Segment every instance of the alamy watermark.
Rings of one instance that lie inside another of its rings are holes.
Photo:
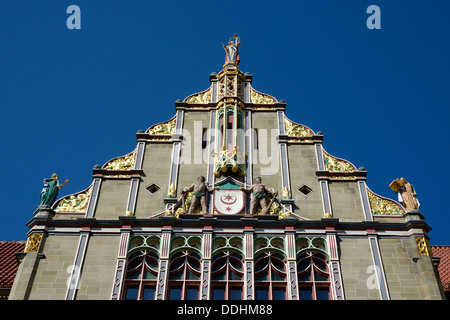
[[[66,22],[66,25],[69,30],[77,29],[81,29],[81,10],[79,6],[75,5],[70,5],[69,7],[68,5],[66,12],[68,14],[72,14],[67,18]]]
[[[246,163],[252,165],[261,164],[261,175],[274,175],[279,172],[280,154],[279,144],[277,138],[279,134],[278,129],[250,129],[246,130],[240,129],[227,129],[222,133],[220,130],[203,128],[203,121],[194,121],[194,128],[192,132],[185,129],[182,130],[183,139],[181,145],[181,152],[179,162],[183,164],[206,164],[211,163],[215,157],[219,157],[223,147],[224,146],[228,154],[232,154],[236,146],[236,158],[242,164]],[[175,162],[177,162],[177,157],[174,158]]]
[[[380,282],[381,272],[380,267],[379,267],[375,265],[371,265],[367,267],[366,272],[366,273],[371,275],[366,279],[366,285],[369,290],[376,289],[380,289]]]
[[[69,275],[66,281],[67,288],[71,290],[78,289],[79,289],[81,284],[81,280],[80,276],[81,272],[80,267],[76,265],[71,265],[67,267],[66,271]]]

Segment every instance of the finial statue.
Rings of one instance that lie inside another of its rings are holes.
[[[60,185],[57,174],[53,173],[50,179],[44,179],[44,187],[41,192],[40,199],[40,205],[42,206],[46,206],[50,207],[55,201],[57,197],[59,190],[69,181],[68,179],[61,185]]]
[[[238,64],[240,63],[239,51],[237,47],[241,45],[240,40],[240,39],[236,34],[231,38],[230,38],[227,46],[226,46],[222,43],[224,49],[226,53],[225,63],[232,62]]]
[[[276,197],[277,193],[272,189],[267,188],[262,182],[261,177],[256,177],[253,184],[252,184],[249,189],[245,189],[241,187],[240,189],[245,191],[247,193],[251,193],[250,202],[250,215],[255,215],[258,205],[261,206],[262,214],[267,214],[272,204],[275,197]],[[267,205],[266,196],[266,192],[274,196],[269,205]]]
[[[182,192],[183,200],[183,204],[185,195],[189,192],[193,192],[192,201],[189,210],[188,214],[193,214],[200,203],[202,208],[203,214],[207,214],[206,197],[206,192],[212,192],[212,190],[209,190],[205,182],[205,176],[199,176],[196,182],[189,187],[184,189]]]
[[[405,207],[406,211],[414,211],[419,209],[420,204],[417,198],[417,194],[413,186],[402,177],[402,178],[394,180],[389,186],[394,192],[398,193],[398,197],[400,202],[402,202]]]

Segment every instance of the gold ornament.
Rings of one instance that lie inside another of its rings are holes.
[[[367,188],[367,191],[372,212],[373,215],[403,215],[405,212],[403,208],[398,204],[394,201],[389,199],[383,198],[375,194]]]
[[[212,91],[211,87],[205,91],[192,95],[186,98],[185,101],[186,102],[190,104],[207,104],[210,102],[211,102]]]
[[[172,135],[175,131],[176,121],[176,117],[173,117],[172,119],[166,122],[155,125],[151,127],[147,130],[147,133],[151,135]]]
[[[297,124],[293,122],[286,118],[285,119],[285,130],[286,134],[290,137],[304,137],[311,136],[315,133],[309,128],[303,125]]]
[[[75,196],[76,195],[71,195],[64,198],[59,202],[55,210],[55,212],[86,212],[92,190],[92,186],[86,191],[81,193]]]
[[[175,197],[175,191],[176,193],[175,185],[172,183],[171,183],[168,189],[168,196],[171,198]]]
[[[43,237],[43,233],[33,233],[28,237],[24,251],[25,252],[38,252],[41,241]]]
[[[128,171],[133,169],[135,165],[136,155],[136,150],[129,154],[121,157],[116,158],[110,161],[104,165],[104,169],[106,170],[110,170],[119,171],[126,170]]]
[[[420,255],[427,256],[432,256],[432,252],[428,239],[427,239],[424,237],[416,237],[416,241],[419,252]]]
[[[355,171],[356,168],[349,162],[345,160],[334,157],[330,155],[324,151],[323,153],[324,157],[324,162],[325,168],[327,171],[334,172],[351,172]]]
[[[273,104],[277,102],[276,99],[266,94],[261,93],[251,88],[250,90],[251,102],[254,104]]]

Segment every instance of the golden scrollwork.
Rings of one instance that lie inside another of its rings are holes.
[[[176,121],[176,117],[175,117],[170,120],[166,122],[155,125],[151,127],[147,130],[147,133],[151,135],[172,135],[175,131]]]
[[[383,198],[375,194],[367,188],[367,191],[372,212],[373,215],[403,215],[405,212],[403,208],[398,204],[394,201],[389,199]]]
[[[272,104],[276,103],[276,99],[266,94],[261,93],[251,88],[250,90],[251,102],[254,104]]]
[[[351,172],[355,171],[356,168],[349,162],[345,160],[339,159],[328,154],[329,153],[323,152],[325,169],[328,171],[333,172]]]
[[[136,150],[132,152],[131,153],[121,157],[116,158],[108,162],[108,163],[104,165],[104,169],[107,170],[116,170],[114,171],[128,170],[128,171],[133,169],[135,165],[136,155]]]
[[[285,125],[286,135],[287,135],[291,137],[306,137],[313,136],[313,131],[309,128],[303,125],[297,124],[294,123],[286,118],[285,119]]]
[[[86,212],[92,190],[92,187],[91,187],[84,192],[83,192],[77,195],[71,195],[64,198],[59,202],[55,210],[55,212]]]
[[[427,256],[432,256],[432,252],[431,247],[429,242],[426,238],[422,236],[423,237],[416,237],[416,241],[419,252],[420,255]]]
[[[43,237],[43,233],[32,233],[28,238],[25,247],[24,252],[38,252],[41,241]]]
[[[192,95],[186,98],[185,101],[186,102],[192,104],[208,104],[212,99],[212,89],[210,88],[206,90],[206,91]]]

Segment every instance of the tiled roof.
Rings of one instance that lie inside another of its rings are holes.
[[[440,260],[440,262],[438,268],[439,275],[445,291],[448,292],[450,291],[450,246],[446,245],[434,245],[433,244],[432,249],[433,256],[442,258]]]
[[[0,241],[0,288],[11,288],[18,268],[18,263],[15,254],[17,252],[23,252],[26,242],[24,241]]]

